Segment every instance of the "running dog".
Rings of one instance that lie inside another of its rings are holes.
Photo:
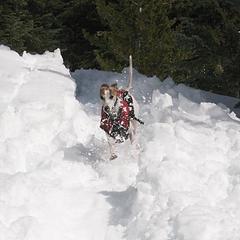
[[[128,93],[132,87],[132,59],[130,55],[130,63],[129,80],[127,88],[123,89],[118,89],[117,84],[107,85],[109,84],[102,84],[100,88],[100,97],[102,101],[102,107],[100,128],[104,130],[107,136],[110,152],[110,160],[117,158],[115,151],[115,144],[123,142],[129,138],[132,144],[134,141],[134,137],[136,133],[137,122],[143,124],[143,122],[137,118],[139,110],[138,104],[134,98]]]

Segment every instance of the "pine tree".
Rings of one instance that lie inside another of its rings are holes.
[[[98,67],[95,57],[94,52],[94,48],[84,36],[84,31],[87,31],[92,34],[102,29],[103,28],[96,10],[95,2],[91,0],[71,0],[66,4],[64,9],[61,14],[60,19],[63,25],[61,33],[61,47],[65,62],[68,67],[72,70],[80,68],[94,68]]]
[[[33,28],[30,33],[31,36],[28,40],[27,47],[28,51],[32,52],[41,53],[47,50],[52,51],[60,47],[60,33],[62,25],[58,18],[61,13],[64,6],[64,1],[60,0],[29,0],[27,8],[31,17],[33,24]]]
[[[57,14],[60,13],[56,11],[59,7],[59,3],[61,6],[61,1],[49,0],[8,0],[0,5],[0,12],[1,16],[0,23],[0,43],[7,45],[21,54],[25,50],[32,53],[41,53],[47,50],[53,50],[60,46],[59,45],[58,35],[60,27],[57,20]]]
[[[29,37],[29,33],[32,29],[33,27],[33,23],[26,9],[27,5],[27,1],[23,0],[20,1],[16,0],[12,0],[14,1],[7,0],[9,1],[4,1],[0,6],[0,16],[1,14],[0,23],[0,43],[3,44],[7,45],[13,49],[17,50],[19,52],[26,50],[26,41],[27,41]]]
[[[103,22],[103,25],[106,26],[106,30],[100,31],[94,36],[87,35],[88,39],[97,47],[96,52],[97,61],[103,69],[112,70],[120,70],[128,64],[128,55],[131,54],[134,56],[134,66],[141,72],[149,75],[156,74],[161,77],[164,77],[171,74],[171,64],[175,61],[174,36],[171,32],[171,22],[168,18],[167,14],[170,7],[169,1],[165,0],[148,0],[134,1],[124,0],[114,1],[96,0],[97,10]]]
[[[222,58],[224,59],[223,64],[223,72],[222,76],[223,82],[222,92],[226,93],[227,95],[231,95],[240,98],[240,31],[239,33],[240,27],[240,2],[235,0],[222,0],[218,2],[225,10],[227,22],[224,29],[225,40],[224,43],[224,48],[222,52]]]
[[[236,55],[239,43],[239,36],[237,24],[240,16],[235,4],[231,1],[215,0],[205,0],[201,1],[193,0],[185,0],[180,2],[176,2],[173,6],[171,15],[171,19],[175,19],[175,32],[179,49],[181,53],[181,59],[176,66],[176,70],[179,73],[178,77],[182,79],[186,83],[192,86],[221,93],[227,93],[226,86],[229,84],[227,78],[227,70],[231,66],[235,64],[232,60],[238,55]]]

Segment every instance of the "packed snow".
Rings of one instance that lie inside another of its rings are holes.
[[[109,162],[109,154],[105,133],[99,128],[101,107],[99,99],[99,88],[102,83],[111,83],[116,82],[123,87],[127,85],[128,69],[124,69],[122,73],[106,72],[95,70],[79,70],[71,74],[65,67],[59,50],[41,55],[32,55],[25,53],[21,56],[4,46],[0,46],[0,216],[0,240],[227,240],[240,240],[240,121],[232,110],[238,99],[213,94],[176,84],[169,78],[162,82],[156,77],[145,77],[134,70],[134,85],[132,93],[140,105],[140,118],[144,120],[145,126],[139,126],[135,144],[131,145],[128,141],[118,146],[119,158]]]

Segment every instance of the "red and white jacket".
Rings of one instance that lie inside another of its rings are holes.
[[[124,90],[118,90],[117,95],[117,101],[119,101],[118,104],[119,109],[117,118],[113,120],[110,116],[104,109],[104,107],[102,107],[101,116],[100,128],[102,128],[105,132],[111,136],[112,135],[113,125],[116,124],[124,128],[127,132],[129,128],[130,117],[129,110],[129,106],[127,102],[123,98]]]

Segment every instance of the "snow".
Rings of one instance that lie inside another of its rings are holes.
[[[156,77],[149,78],[134,71],[133,93],[140,106],[140,118],[144,120],[145,126],[139,126],[136,143],[132,146],[127,142],[118,146],[119,158],[113,161],[108,160],[109,154],[105,135],[99,127],[100,117],[99,86],[103,83],[112,83],[117,81],[120,86],[127,86],[128,69],[124,69],[122,73],[105,72],[96,70],[79,70],[71,74],[64,66],[60,51],[48,52],[42,55],[32,55],[25,53],[21,56],[4,46],[0,46],[0,236],[0,240],[157,240],[240,240],[240,135],[239,120],[232,110],[238,99],[218,95],[190,88],[181,84],[177,85],[169,78],[162,82]]]

